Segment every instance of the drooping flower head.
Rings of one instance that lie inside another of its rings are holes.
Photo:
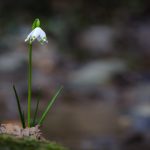
[[[27,42],[31,43],[35,40],[37,39],[41,44],[48,43],[47,39],[46,34],[40,27],[40,23],[39,19],[35,19],[34,24],[33,22],[32,29],[33,29],[29,34],[25,40],[25,42],[29,41]]]

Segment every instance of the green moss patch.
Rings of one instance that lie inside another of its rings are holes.
[[[12,136],[6,135],[0,135],[0,150],[67,150],[67,149],[53,142],[44,141],[40,141],[29,138],[17,138]]]

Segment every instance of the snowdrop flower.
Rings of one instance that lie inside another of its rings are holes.
[[[41,44],[48,43],[47,38],[45,32],[39,27],[37,27],[32,31],[31,32],[27,37],[25,40],[25,42],[29,41],[31,44],[36,38]]]

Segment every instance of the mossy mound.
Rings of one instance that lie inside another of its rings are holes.
[[[0,135],[0,150],[67,150],[67,149],[53,142],[44,141],[40,141],[30,138],[18,138],[8,135]]]

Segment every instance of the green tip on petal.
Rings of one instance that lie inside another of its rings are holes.
[[[32,29],[33,31],[36,27],[40,27],[40,20],[37,18],[36,18],[33,23],[32,25]]]

